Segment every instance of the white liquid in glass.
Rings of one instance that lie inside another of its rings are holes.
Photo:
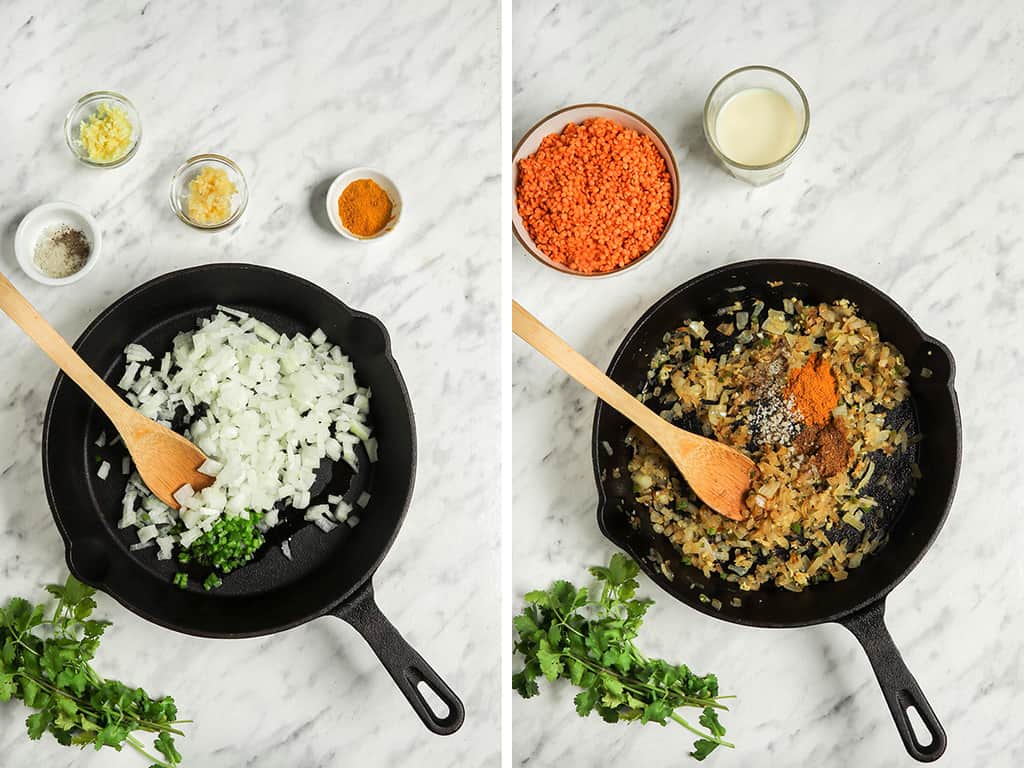
[[[784,157],[797,143],[800,133],[800,125],[796,112],[785,97],[773,90],[766,88],[751,88],[739,92],[730,97],[719,111],[715,125],[715,137],[720,149],[730,160],[744,165],[757,166],[772,164]]]

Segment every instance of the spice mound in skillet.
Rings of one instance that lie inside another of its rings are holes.
[[[546,136],[534,154],[519,161],[517,208],[527,232],[544,255],[576,272],[587,274],[607,272],[627,265],[653,248],[667,225],[672,208],[672,185],[665,161],[650,138],[607,119],[595,118],[581,124],[569,123],[561,133]]]
[[[747,518],[737,522],[720,517],[698,500],[657,446],[636,429],[628,434],[633,453],[629,468],[639,512],[648,515],[655,534],[665,535],[681,553],[684,562],[753,591],[768,583],[793,591],[828,579],[840,580],[885,542],[886,526],[873,493],[911,482],[906,478],[892,478],[875,468],[893,463],[884,459],[904,451],[916,452],[916,428],[907,408],[898,408],[908,397],[907,368],[898,350],[881,340],[875,326],[865,321],[847,300],[811,306],[786,298],[781,309],[768,309],[758,300],[748,312],[739,301],[719,314],[722,321],[712,332],[700,321],[689,321],[663,338],[664,344],[652,358],[642,399],[661,413],[662,417],[745,451],[756,462],[756,473],[746,500]]]

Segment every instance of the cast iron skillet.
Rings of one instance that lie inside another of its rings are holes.
[[[592,451],[599,492],[598,523],[610,540],[638,560],[649,577],[678,600],[707,615],[746,626],[790,628],[837,621],[852,632],[866,651],[906,749],[915,759],[926,762],[940,758],[946,746],[946,734],[887,631],[883,619],[886,595],[912,570],[938,534],[951,504],[959,469],[961,440],[959,411],[953,386],[954,364],[949,350],[940,342],[924,334],[907,313],[886,295],[854,276],[820,264],[791,260],[756,260],[714,269],[676,288],[650,308],[630,330],[613,357],[607,373],[630,392],[642,390],[652,353],[661,345],[663,335],[689,318],[702,318],[709,329],[721,323],[714,311],[737,300],[763,299],[769,308],[779,308],[784,297],[797,297],[809,303],[847,298],[858,305],[863,318],[877,323],[881,336],[902,351],[910,368],[911,406],[901,415],[923,434],[915,455],[909,453],[884,467],[894,489],[868,488],[880,498],[879,518],[873,522],[889,530],[890,541],[841,582],[820,583],[799,593],[766,587],[757,592],[744,592],[717,577],[705,578],[699,570],[682,564],[679,555],[663,536],[656,536],[644,511],[635,509],[628,469],[630,450],[623,442],[630,425],[615,411],[599,401],[595,416]],[[906,710],[916,708],[932,738],[924,745],[912,729]],[[911,496],[908,478],[915,457],[924,476]],[[663,560],[674,577],[671,581],[659,566]],[[783,286],[769,287],[769,281],[785,281]],[[875,479],[884,473],[876,468]]]
[[[284,512],[285,523],[268,533],[268,543],[252,563],[225,577],[223,587],[206,593],[196,582],[185,592],[171,584],[177,560],[157,561],[153,549],[130,552],[135,534],[117,527],[125,481],[119,470],[124,446],[97,448],[93,442],[102,430],[113,435],[111,424],[71,381],[59,373],[46,412],[42,445],[44,481],[53,516],[64,541],[69,569],[77,578],[111,595],[129,610],[166,628],[203,637],[241,638],[278,632],[328,614],[344,619],[364,637],[427,727],[436,734],[452,734],[463,724],[464,708],[458,697],[401,636],[375,605],[371,580],[398,532],[412,493],[416,452],[412,407],[400,371],[391,355],[387,331],[375,317],[350,309],[324,289],[287,273],[254,265],[216,264],[165,274],[126,294],[101,313],[74,345],[79,354],[112,385],[124,370],[123,346],[134,340],[160,355],[178,332],[194,328],[197,318],[210,315],[218,303],[243,309],[282,332],[309,334],[319,326],[355,363],[359,384],[371,387],[371,419],[379,444],[379,460],[371,466],[363,453],[358,476],[325,463],[312,490],[315,498],[338,492],[353,502],[365,489],[372,497],[356,528],[342,525],[327,535],[302,520],[302,513]],[[447,715],[434,713],[417,687],[424,682],[448,707]],[[96,455],[108,459],[114,467],[107,482],[96,478]],[[289,535],[292,561],[276,546]]]

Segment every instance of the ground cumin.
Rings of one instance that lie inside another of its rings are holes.
[[[389,196],[377,183],[370,179],[359,179],[346,186],[338,200],[339,217],[344,227],[357,236],[368,237],[375,235],[385,227],[391,218],[393,206]]]
[[[849,444],[845,425],[841,419],[833,416],[830,421],[824,425],[806,425],[794,441],[794,446],[797,451],[810,459],[822,477],[830,477],[846,469],[852,456],[852,451]]]
[[[818,354],[813,354],[803,366],[789,373],[785,396],[805,424],[821,426],[826,424],[838,402],[838,397],[835,379],[827,362]]]

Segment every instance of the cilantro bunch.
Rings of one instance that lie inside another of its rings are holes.
[[[715,675],[696,676],[688,667],[645,657],[633,643],[652,600],[636,598],[638,566],[634,561],[617,552],[608,566],[589,569],[601,586],[600,597],[594,601],[586,588],[578,589],[568,581],[557,581],[549,589],[526,593],[526,609],[512,620],[518,638],[513,649],[523,657],[523,668],[512,676],[513,688],[525,699],[539,694],[537,679],[542,676],[552,682],[563,677],[582,690],[575,697],[576,710],[581,717],[596,711],[606,722],[635,721],[667,725],[670,719],[698,736],[691,756],[701,761],[719,746],[734,747],[722,738],[727,731],[719,722],[717,710],[725,710]],[[675,712],[682,707],[700,708],[699,728]]]
[[[0,701],[6,702],[16,698],[37,711],[25,720],[29,737],[36,741],[48,730],[61,745],[112,747],[119,752],[126,743],[152,762],[151,768],[176,768],[182,759],[172,738],[184,734],[174,726],[186,721],[178,721],[175,702],[170,696],[154,700],[142,688],[131,688],[116,680],[105,680],[90,665],[109,622],[90,618],[95,606],[94,591],[69,575],[65,585],[49,585],[45,589],[59,601],[51,618],[46,620],[46,608],[21,598],[12,598],[0,612]],[[164,759],[152,756],[134,732],[157,733],[153,747]]]

